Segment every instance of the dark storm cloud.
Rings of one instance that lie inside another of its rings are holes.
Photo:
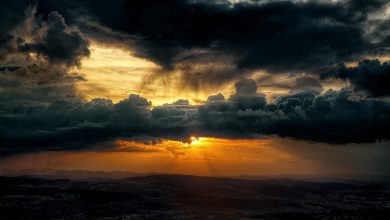
[[[354,97],[355,95],[351,90],[343,90],[339,92],[330,90],[320,96],[317,90],[312,90],[310,86],[306,91],[302,90],[298,93],[293,93],[280,97],[273,103],[265,104],[259,100],[255,103],[259,105],[245,108],[239,108],[232,102],[215,103],[210,102],[199,108],[199,119],[204,129],[210,132],[232,134],[237,133],[244,135],[255,133],[291,137],[301,139],[312,140],[331,143],[368,142],[389,138],[389,123],[390,103],[383,101],[379,101]]]
[[[89,102],[85,102],[64,98],[46,103],[42,100],[10,99],[1,96],[7,108],[3,108],[0,117],[0,148],[3,154],[42,150],[89,149],[114,140],[118,138],[133,138],[141,136],[145,137],[166,138],[187,142],[188,137],[195,135],[204,136],[235,137],[255,137],[259,135],[272,135],[331,143],[350,143],[373,142],[379,140],[389,140],[390,122],[390,104],[387,102],[357,97],[351,90],[329,91],[321,95],[316,92],[310,91],[282,96],[273,103],[266,103],[264,97],[253,88],[253,81],[244,79],[236,83],[237,93],[225,101],[222,95],[213,96],[206,104],[199,106],[189,105],[182,100],[175,103],[151,108],[151,103],[144,98],[137,95],[132,95],[116,104],[106,99],[95,99]]]
[[[36,8],[39,2],[35,0],[21,0],[9,1],[7,0],[0,3],[0,23],[1,27],[0,34],[0,58],[3,59],[17,53],[20,54],[26,54],[32,52],[41,55],[52,64],[65,64],[69,66],[80,64],[80,59],[89,55],[88,41],[83,38],[80,33],[69,28],[61,14],[54,10],[44,14],[36,12]]]
[[[327,78],[331,77],[344,79],[349,81],[354,87],[358,91],[364,91],[373,96],[390,96],[390,62],[381,63],[377,60],[364,60],[357,65],[359,66],[349,68],[343,65],[339,67],[322,74],[322,77]]]
[[[56,140],[64,140],[68,139],[77,142],[78,137],[72,139],[69,135],[84,136],[99,129],[95,125],[87,122],[85,124],[81,123],[75,128],[72,123],[63,123],[68,113],[63,110],[70,110],[70,106],[76,106],[72,103],[81,103],[82,98],[76,93],[74,83],[85,79],[80,75],[70,71],[70,66],[79,64],[81,58],[89,55],[88,42],[82,38],[80,33],[72,30],[67,26],[62,16],[55,11],[44,15],[35,13],[36,1],[29,1],[17,0],[15,1],[5,1],[0,4],[0,22],[2,26],[0,36],[0,52],[3,59],[0,64],[0,138],[2,155],[14,152],[30,151],[37,147],[52,147]],[[77,116],[72,116],[73,120],[77,120]],[[30,56],[35,53],[39,56]],[[8,39],[7,43],[2,39]]]
[[[211,53],[227,54],[235,57],[233,61],[241,71],[245,69],[265,69],[272,72],[316,71],[333,64],[353,59],[368,53],[377,48],[380,43],[372,43],[365,35],[366,24],[369,18],[369,14],[381,9],[388,2],[384,0],[365,1],[357,0],[341,1],[334,3],[323,1],[306,1],[302,2],[282,1],[271,1],[265,2],[249,1],[232,4],[225,1],[218,4],[212,1],[189,1],[175,0],[163,1],[143,0],[127,1],[123,0],[105,1],[42,1],[37,9],[46,13],[51,10],[59,10],[70,20],[84,27],[85,32],[95,32],[93,27],[88,28],[88,24],[82,22],[76,17],[83,15],[96,22],[117,32],[127,34],[133,38],[133,48],[138,56],[147,58],[166,68],[174,68],[176,64],[180,62],[180,54],[194,48],[208,49]],[[383,28],[379,28],[377,32],[381,32]]]
[[[308,77],[301,77],[296,80],[296,84],[291,88],[290,93],[299,93],[307,91],[310,91],[318,94],[323,91],[323,87],[316,79]]]
[[[207,99],[208,102],[221,102],[225,101],[225,97],[220,93],[217,93],[219,94],[209,96]]]
[[[76,65],[80,65],[80,59],[84,57],[89,56],[90,52],[88,48],[89,44],[87,40],[83,39],[79,33],[75,31],[71,31],[66,24],[64,18],[57,12],[51,12],[48,16],[47,20],[48,21],[44,23],[46,28],[45,32],[45,36],[41,39],[34,43],[25,43],[20,46],[20,50],[24,52],[34,52],[38,54],[42,55],[49,60],[49,62],[57,64],[58,63],[63,63],[69,66]]]
[[[250,95],[255,95],[257,91],[257,85],[255,81],[251,79],[242,79],[235,84],[236,92],[237,95],[247,95],[252,96]]]
[[[265,95],[263,94],[258,94],[257,91],[257,85],[255,81],[251,79],[242,79],[236,83],[235,86],[236,90],[236,94],[232,95],[229,100],[234,105],[240,110],[253,109],[253,110],[260,109],[264,107],[266,103]]]
[[[28,5],[32,5],[37,1],[33,0],[20,0],[16,1],[12,0],[5,0],[1,2],[0,7],[0,60],[4,58],[7,54],[15,50],[15,43],[16,39],[12,32],[27,19],[28,15],[27,10]]]

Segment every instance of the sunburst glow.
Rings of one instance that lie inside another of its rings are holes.
[[[195,145],[200,144],[200,139],[202,138],[193,136],[189,139],[191,139],[190,142],[191,140],[190,145]]]

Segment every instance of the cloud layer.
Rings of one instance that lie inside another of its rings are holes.
[[[297,71],[316,71],[338,62],[347,61],[365,54],[375,52],[379,46],[386,46],[388,39],[385,33],[389,30],[386,25],[380,25],[382,21],[377,22],[376,35],[382,35],[373,42],[373,36],[367,34],[367,26],[370,21],[370,16],[383,9],[388,1],[381,0],[367,1],[351,0],[332,3],[324,1],[304,1],[300,2],[286,1],[271,1],[262,3],[258,1],[247,1],[234,4],[222,1],[218,4],[211,1],[192,1],[170,0],[163,3],[150,0],[140,0],[132,1],[116,0],[109,3],[105,1],[62,1],[42,1],[37,10],[47,13],[53,10],[60,10],[70,22],[78,23],[87,32],[100,31],[89,27],[85,19],[80,21],[76,18],[85,15],[88,19],[117,32],[132,36],[132,46],[136,49],[139,56],[148,58],[166,68],[172,68],[185,59],[193,59],[206,53],[185,53],[195,48],[200,48],[205,50],[207,54],[214,53],[232,56],[235,64],[241,69],[261,68],[272,72]]]
[[[349,68],[343,65],[337,68],[332,69],[322,74],[322,78],[328,78],[330,77],[344,79],[350,81],[357,91],[363,91],[367,93],[372,96],[390,96],[390,89],[389,85],[390,79],[390,62],[381,63],[377,60],[365,60],[360,62],[358,66]]]
[[[88,56],[90,53],[88,46],[89,45],[88,41],[82,38],[78,32],[69,30],[68,26],[67,26],[63,17],[57,12],[52,12],[48,15],[47,22],[43,23],[40,28],[43,29],[43,37],[38,38],[32,43],[22,43],[18,48],[23,52],[33,52],[43,56],[43,57],[47,58],[49,62],[54,63],[63,63],[69,66],[76,65],[80,65],[81,58]]]
[[[95,99],[89,102],[61,101],[56,101],[46,105],[16,99],[6,105],[14,107],[3,110],[0,119],[0,145],[3,152],[8,153],[22,151],[89,148],[101,142],[113,141],[117,138],[129,138],[143,136],[159,138],[167,138],[185,141],[191,136],[247,137],[253,138],[265,135],[273,135],[331,143],[350,143],[373,142],[379,140],[388,140],[390,127],[390,104],[386,102],[358,97],[350,90],[334,91],[328,91],[321,95],[313,91],[309,91],[282,96],[273,103],[267,103],[262,94],[255,93],[253,80],[244,79],[236,83],[236,93],[226,100],[220,95],[210,97],[208,102],[200,106],[193,106],[183,100],[170,104],[151,108],[151,102],[144,98],[134,94],[114,105],[111,100],[101,99]]]
[[[189,135],[256,138],[266,135],[272,135],[332,143],[356,143],[390,139],[390,129],[389,76],[390,72],[389,63],[365,59],[371,56],[387,56],[390,44],[388,16],[385,12],[388,2],[384,0],[363,1],[353,0],[331,2],[321,1],[241,1],[237,3],[226,1],[187,1],[171,0],[167,1],[137,0],[133,1],[117,0],[110,1],[94,0],[41,0],[6,0],[0,4],[0,139],[0,151],[4,154],[43,150],[90,148],[119,138],[152,137],[187,141]],[[155,107],[146,98],[133,94],[118,103],[106,99],[82,100],[82,94],[77,93],[74,83],[86,78],[70,70],[82,64],[82,59],[90,55],[89,45],[90,39],[105,44],[119,44],[134,51],[135,55],[153,61],[163,69],[154,75],[180,72],[183,85],[198,88],[208,84],[216,85],[235,81],[235,93],[225,98],[221,93],[210,96],[203,105],[191,105],[187,99]],[[245,78],[253,71],[265,71],[270,74],[281,74],[302,75],[289,94],[278,97],[271,103],[261,92],[255,80]],[[336,79],[348,81],[352,87],[336,91],[323,91],[324,87],[318,80]],[[356,67],[346,66],[345,62],[360,62]]]
[[[172,0],[161,2],[150,0],[137,0],[133,1],[119,0],[109,1],[91,0],[79,1],[67,0],[53,1],[45,0],[38,3],[37,13],[47,14],[57,10],[66,18],[67,22],[78,27],[92,39],[109,44],[115,42],[132,49],[135,55],[152,61],[164,68],[163,75],[170,71],[182,73],[181,80],[182,84],[193,89],[198,89],[208,85],[213,86],[234,81],[247,76],[252,71],[262,70],[272,73],[295,73],[322,74],[345,62],[358,61],[370,56],[384,56],[389,54],[390,31],[388,23],[389,14],[385,11],[390,6],[386,0],[362,1],[358,0],[330,1],[241,1],[234,3],[227,1],[192,1]],[[357,87],[361,86],[356,80],[349,81]],[[351,78],[338,76],[346,81]],[[156,72],[155,78],[162,72]],[[377,80],[373,76],[372,81]]]

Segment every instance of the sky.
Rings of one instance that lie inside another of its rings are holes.
[[[142,0],[55,0],[4,0],[0,5],[0,145],[0,170],[57,169],[177,173],[204,175],[282,175],[286,174],[315,175],[341,174],[346,175],[384,175],[390,172],[390,143],[390,3],[386,0],[301,0],[234,0],[168,0],[164,1]]]

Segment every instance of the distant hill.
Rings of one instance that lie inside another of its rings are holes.
[[[82,180],[87,180],[91,181],[96,180],[117,180],[129,177],[147,176],[156,175],[166,175],[166,173],[140,173],[124,171],[102,171],[80,170],[70,170],[48,169],[27,169],[23,170],[7,169],[0,169],[0,176],[9,176],[11,177],[26,176],[49,179],[59,179]],[[236,179],[255,180],[261,180],[284,179],[295,180],[316,181],[323,182],[327,181],[334,182],[368,181],[390,181],[390,176],[376,175],[341,175],[336,174],[332,175],[320,175],[316,176],[312,175],[251,175],[229,176],[217,176]]]
[[[49,179],[59,179],[82,180],[111,180],[122,179],[128,177],[138,176],[145,175],[150,175],[154,173],[142,174],[137,173],[122,171],[111,171],[107,172],[103,171],[98,171],[76,170],[60,170],[52,169],[30,170],[15,170],[9,169],[0,171],[0,175],[5,176],[17,177],[18,176],[28,176]]]
[[[390,219],[390,186],[388,182],[360,182],[356,183],[336,182],[317,182],[284,179],[250,180],[220,177],[207,177],[180,175],[152,175],[146,176],[127,177],[119,180],[106,180],[80,181],[61,179],[47,179],[27,177],[0,177],[0,211],[2,219],[172,219],[339,219]]]

